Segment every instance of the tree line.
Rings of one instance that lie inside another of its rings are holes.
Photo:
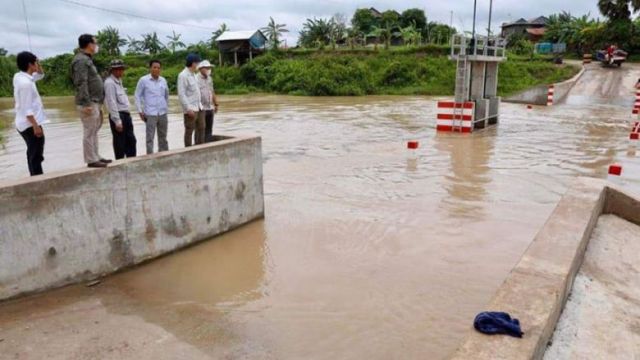
[[[594,18],[589,14],[575,16],[568,12],[563,12],[548,16],[549,20],[546,26],[546,31],[543,37],[543,41],[558,43],[565,43],[568,51],[579,55],[592,53],[611,44],[615,44],[631,53],[640,52],[640,17],[632,18],[640,9],[640,0],[598,0],[598,7],[605,19]],[[521,53],[532,52],[533,45],[528,43],[522,35],[516,35],[509,39],[510,46]]]
[[[299,35],[298,45],[305,48],[323,48],[327,46],[335,48],[339,45],[348,46],[353,49],[358,46],[377,45],[382,44],[387,50],[394,42],[407,46],[426,44],[447,44],[451,36],[456,32],[455,28],[435,22],[429,22],[423,10],[415,8],[405,10],[401,13],[394,10],[388,10],[378,14],[374,9],[361,8],[356,10],[350,21],[350,27],[344,14],[337,14],[330,18],[319,18],[307,19]]]

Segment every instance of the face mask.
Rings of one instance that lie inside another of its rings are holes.
[[[206,74],[207,76],[211,76],[212,71],[209,69],[210,70],[206,70]]]
[[[38,81],[42,80],[45,76],[44,73],[41,73],[37,72],[32,74],[33,80],[37,82]]]
[[[95,45],[94,54],[98,54],[99,50],[99,46],[97,44]]]

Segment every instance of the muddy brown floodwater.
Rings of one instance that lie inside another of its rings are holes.
[[[314,98],[277,96],[225,96],[215,129],[220,132],[256,133],[263,137],[266,218],[215,239],[132,270],[109,277],[96,287],[74,286],[0,304],[0,354],[18,358],[154,358],[357,359],[446,358],[462,340],[476,313],[482,310],[576,176],[606,177],[607,166],[617,160],[638,168],[635,154],[628,146],[630,111],[634,95],[631,87],[640,71],[623,68],[626,83],[623,97],[595,102],[585,101],[586,91],[579,92],[564,105],[527,110],[524,105],[503,104],[500,125],[471,135],[435,134],[435,99],[420,97]],[[81,166],[81,130],[69,98],[55,98],[44,101],[53,122],[47,128],[45,172]],[[14,131],[7,131],[5,147],[0,151],[0,180],[27,176],[23,144]],[[171,115],[170,146],[180,147],[182,125],[178,114]],[[405,140],[420,139],[421,147],[416,162],[408,158]],[[106,155],[111,155],[109,130],[103,128],[100,141]],[[578,89],[586,89],[603,70],[592,69]],[[1,116],[10,117],[11,100],[1,100]],[[139,150],[143,149],[142,127],[138,121]]]

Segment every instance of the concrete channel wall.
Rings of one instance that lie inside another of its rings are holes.
[[[521,103],[536,105],[547,105],[547,97],[549,89],[549,85],[538,85],[540,86],[533,87],[511,96],[504,98],[504,102]],[[585,70],[584,66],[579,73],[572,78],[563,82],[554,84],[555,89],[554,98],[554,104],[560,103],[564,101],[575,84],[582,76]]]
[[[210,238],[263,216],[264,212],[261,139],[257,137],[230,137],[210,144],[117,162],[105,169],[85,169],[51,174],[0,185],[0,300],[99,277]]]
[[[640,200],[601,180],[580,178],[565,195],[523,256],[499,289],[485,311],[504,311],[519,319],[525,335],[520,339],[504,336],[487,336],[470,329],[469,335],[454,355],[453,359],[493,360],[500,359],[518,360],[542,359],[572,288],[575,277],[582,264],[589,241],[599,217],[604,214],[612,214],[640,225]]]

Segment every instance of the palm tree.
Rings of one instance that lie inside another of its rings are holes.
[[[376,37],[380,40],[378,41],[384,41],[385,49],[389,49],[391,42],[392,37],[396,34],[393,30],[393,26],[391,23],[387,22],[384,26],[380,27],[378,26],[374,26],[373,31],[368,35]]]
[[[351,49],[354,50],[356,45],[359,41],[359,40],[363,38],[363,33],[358,30],[355,28],[350,28],[346,30],[346,40]]]
[[[160,41],[158,37],[156,32],[152,32],[154,33],[143,34],[142,47],[143,50],[148,52],[149,54],[154,55],[159,53],[166,48],[164,46]]]
[[[630,7],[635,12],[640,11],[640,0],[598,0],[598,6],[603,15],[613,20],[625,19],[625,20],[630,18],[632,13]]]
[[[212,48],[215,47],[216,41],[222,34],[230,30],[226,24],[224,23],[222,23],[219,28],[219,29],[213,32],[210,40],[210,44]]]
[[[420,32],[420,30],[416,28],[416,25],[414,20],[409,26],[400,29],[400,34],[402,38],[405,45],[408,46],[415,45],[418,43],[418,39]]]
[[[280,43],[280,38],[284,35],[282,34],[290,31],[286,28],[286,24],[277,24],[274,19],[270,16],[270,21],[268,25],[261,29],[264,34],[267,38],[273,50],[277,50]]]
[[[115,57],[121,55],[120,47],[127,45],[127,40],[120,37],[118,29],[108,26],[104,29],[97,32],[96,39],[98,43],[99,43],[105,54]]]
[[[143,41],[134,38],[129,36],[127,36],[127,40],[128,46],[127,53],[132,54],[138,54],[144,51],[143,48]]]
[[[300,34],[299,40],[299,44],[307,48],[316,47],[322,47],[330,43],[332,38],[332,33],[334,29],[333,21],[330,19],[315,19],[307,19]]]
[[[165,36],[169,39],[169,42],[167,43],[167,47],[171,49],[172,53],[175,53],[177,47],[178,48],[184,48],[186,45],[180,40],[181,36],[181,34],[176,34],[174,30],[172,30],[172,35]]]

